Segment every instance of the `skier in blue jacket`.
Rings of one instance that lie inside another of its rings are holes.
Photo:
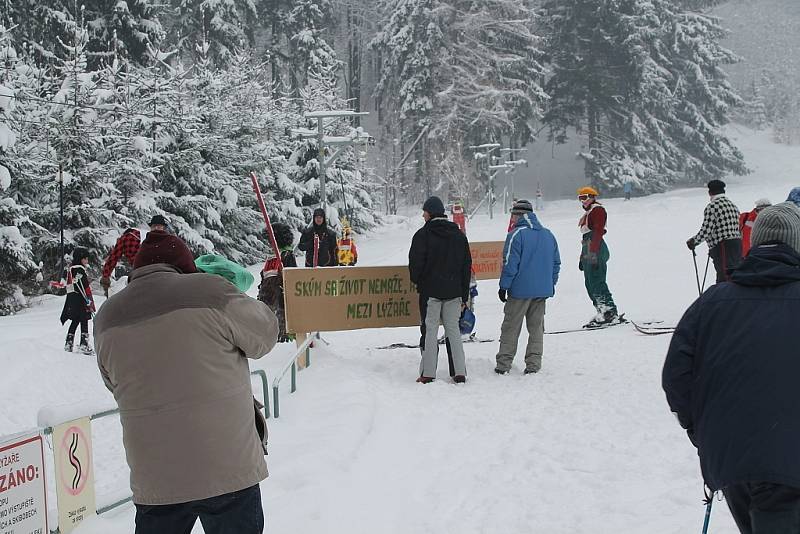
[[[495,373],[504,374],[509,372],[516,352],[523,319],[525,320],[529,335],[525,356],[525,375],[540,371],[543,349],[545,301],[554,295],[561,264],[557,242],[552,233],[541,225],[533,211],[531,203],[526,200],[518,200],[514,205],[511,212],[515,227],[507,234],[503,254],[503,268],[500,280],[499,298],[505,304],[499,351],[496,357]]]

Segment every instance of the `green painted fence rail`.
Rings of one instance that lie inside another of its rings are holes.
[[[270,418],[270,399],[267,374],[264,370],[255,370],[250,373],[251,376],[256,376],[260,379],[262,392],[264,401],[264,412],[266,418]],[[100,515],[132,501],[132,495],[131,495],[96,509],[97,514]],[[106,417],[119,414],[119,409],[117,408],[89,415],[90,421],[92,421]],[[51,435],[53,431],[53,427],[49,426],[40,431],[44,436]],[[60,530],[57,528],[54,530],[50,530],[50,534],[59,534]]]

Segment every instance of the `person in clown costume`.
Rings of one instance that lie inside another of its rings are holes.
[[[579,268],[583,273],[587,292],[596,310],[596,315],[583,327],[588,328],[596,327],[622,321],[606,281],[607,273],[607,263],[610,257],[609,249],[604,239],[606,233],[607,213],[602,204],[597,200],[598,194],[597,190],[589,186],[578,189],[578,198],[584,211],[578,225],[582,234],[582,244]]]
[[[352,237],[352,230],[348,220],[345,217],[342,221],[342,237],[337,240],[337,257],[339,266],[355,266],[358,259],[358,251],[354,240]]]

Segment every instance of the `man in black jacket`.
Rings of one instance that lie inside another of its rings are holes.
[[[793,337],[800,311],[800,210],[787,202],[762,210],[753,228],[749,255],[731,275],[731,281],[712,286],[689,308],[679,323],[671,342],[664,366],[662,380],[669,405],[698,451],[704,480],[712,491],[722,490],[740,531],[747,534],[800,533],[800,462],[797,457],[800,446],[800,390],[796,381],[800,373],[800,360]]]
[[[336,250],[336,244],[337,238],[335,232],[327,226],[325,211],[321,208],[314,209],[312,224],[303,231],[298,247],[300,250],[305,252],[305,267],[313,267],[338,266]]]
[[[468,300],[471,269],[471,258],[468,241],[457,225],[447,220],[443,203],[438,197],[432,196],[425,202],[422,209],[425,225],[414,235],[409,253],[409,268],[411,281],[416,285],[419,295],[421,322],[421,346],[422,358],[418,382],[427,383],[435,380],[438,356],[438,342],[437,335],[439,324],[443,324],[452,352],[451,374],[456,384],[465,382],[466,372],[464,352],[458,323],[462,310]]]

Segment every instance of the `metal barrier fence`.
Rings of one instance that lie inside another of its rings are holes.
[[[280,407],[279,388],[282,380],[288,371],[291,371],[291,385],[290,392],[293,393],[297,390],[297,383],[296,379],[297,371],[297,359],[304,353],[306,361],[306,367],[311,366],[311,355],[310,350],[314,341],[322,341],[326,343],[320,336],[319,332],[315,332],[310,334],[293,355],[291,360],[283,367],[281,373],[273,380],[273,407],[274,417],[278,418],[280,414]]]
[[[258,376],[261,382],[264,401],[264,412],[266,418],[270,418],[270,400],[268,392],[268,379],[265,370],[251,371],[250,376]],[[107,512],[122,505],[132,501],[132,495],[96,509],[96,513],[99,515]],[[119,415],[119,409],[117,408],[90,415],[90,421],[92,421],[113,415]],[[46,436],[51,435],[53,431],[53,427],[47,427],[42,430],[42,434]],[[49,532],[52,534],[57,534],[61,531],[57,528]]]

